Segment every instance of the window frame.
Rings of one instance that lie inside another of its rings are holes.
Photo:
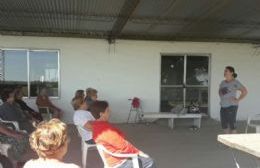
[[[57,72],[58,78],[58,95],[56,96],[50,96],[51,99],[60,99],[61,95],[61,85],[60,78],[61,80],[60,67],[60,49],[48,49],[30,48],[2,48],[4,47],[0,48],[0,54],[1,54],[6,50],[26,51],[27,65],[27,78],[28,96],[24,96],[24,98],[29,99],[36,99],[36,97],[32,96],[31,97],[30,90],[30,55],[30,51],[41,52],[57,52],[57,57],[58,63],[57,61],[58,70],[58,74]]]
[[[208,114],[207,112],[206,116],[211,116],[211,81],[212,75],[211,71],[212,65],[212,54],[210,53],[191,52],[190,52],[160,52],[159,59],[159,65],[160,69],[159,74],[159,88],[158,90],[160,98],[159,99],[159,112],[161,109],[161,88],[164,87],[175,87],[177,88],[183,85],[162,85],[161,82],[161,73],[162,73],[161,69],[162,57],[165,56],[185,56],[183,57],[191,56],[195,57],[199,56],[203,56],[208,57],[208,76],[209,74],[207,89],[208,87]],[[185,74],[186,76],[186,68],[184,68]],[[193,86],[198,87],[194,85],[188,85],[192,87]],[[185,80],[186,83],[186,79],[182,79]],[[185,94],[184,96],[186,96]]]

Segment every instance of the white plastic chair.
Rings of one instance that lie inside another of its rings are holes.
[[[8,149],[12,147],[11,146],[10,144],[4,144],[0,143],[0,151],[1,155],[2,155],[8,158]],[[5,168],[2,164],[2,160],[0,160],[0,168]]]
[[[13,125],[15,130],[17,131],[21,131],[19,127],[19,126],[18,122],[14,121],[7,121],[0,118],[0,123],[9,124]]]
[[[139,154],[125,154],[113,153],[107,150],[103,145],[97,144],[97,148],[100,155],[104,164],[104,168],[116,168],[120,166],[121,165],[118,165],[114,167],[109,167],[108,163],[106,162],[105,155],[106,154],[116,157],[121,158],[131,158],[131,159],[133,163],[133,168],[139,168],[138,155]]]
[[[10,144],[6,144],[0,143],[0,153],[5,156],[8,157],[8,149],[12,147],[11,146]]]
[[[250,128],[255,128],[256,132],[256,133],[260,133],[260,114],[254,114],[256,115],[249,116],[247,122],[245,133],[247,133],[249,128],[252,127]]]
[[[39,113],[44,117],[42,118],[46,118],[43,120],[48,120],[52,119],[52,113],[50,111],[49,107],[39,106],[38,105]],[[47,118],[45,117],[43,116],[47,116]]]
[[[96,147],[96,144],[89,144],[84,141],[84,138],[82,138],[84,134],[82,133],[86,130],[82,127],[80,126],[77,126],[77,128],[78,132],[81,137],[81,142],[82,158],[82,164],[83,168],[86,168],[87,157],[88,149],[92,147]]]
[[[13,127],[7,126],[8,128],[13,129],[17,131],[21,131],[26,133],[26,131],[24,130],[20,130],[18,122],[14,121],[7,121],[0,118],[0,123],[6,124],[9,125],[9,124],[14,126]],[[8,157],[8,149],[12,146],[9,144],[4,144],[0,143],[0,153],[5,156]]]

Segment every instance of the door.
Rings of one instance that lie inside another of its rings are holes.
[[[209,80],[209,56],[191,55],[176,55],[172,56],[166,55],[161,57],[161,101],[160,108],[161,112],[168,112],[173,111],[174,108],[179,107],[187,107],[189,110],[189,112],[192,112],[190,107],[196,106],[199,107],[199,111],[202,113],[208,114]]]

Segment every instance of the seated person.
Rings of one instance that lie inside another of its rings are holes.
[[[15,95],[15,101],[20,107],[23,111],[27,112],[28,115],[32,118],[37,121],[42,121],[43,119],[40,113],[35,111],[35,110],[29,107],[26,103],[26,102],[23,101],[23,93],[21,88],[16,88]]]
[[[39,94],[36,100],[36,103],[38,107],[48,107],[50,111],[53,115],[54,118],[61,118],[62,113],[63,113],[61,109],[54,105],[50,100],[48,94],[47,87],[46,89],[45,87],[41,89]]]
[[[75,98],[80,98],[84,99],[85,97],[85,95],[84,90],[77,90],[75,93],[74,99]]]
[[[94,101],[97,101],[98,96],[97,95],[98,91],[96,89],[92,88],[87,88],[86,91],[86,98],[85,99],[89,107]]]
[[[4,89],[4,90],[1,95],[2,101],[3,99],[3,103],[0,107],[0,118],[4,120],[10,121],[14,121],[18,122],[19,126],[21,130],[25,130],[29,133],[31,133],[34,129],[33,125],[32,124],[32,120],[31,122],[29,117],[28,119],[23,110],[21,110],[19,106],[15,103],[14,92],[14,90],[12,89]]]
[[[21,161],[21,158],[23,155],[27,150],[29,145],[28,140],[28,136],[24,133],[16,131],[13,130],[8,128],[4,123],[0,123],[0,143],[3,144],[10,144],[11,147],[9,148],[8,153],[8,158],[11,160],[15,168],[18,161]]]
[[[73,120],[75,125],[79,126],[83,128],[84,128],[83,136],[82,137],[85,142],[89,144],[94,144],[94,142],[92,138],[92,135],[90,121],[94,121],[95,119],[89,111],[87,111],[88,106],[87,105],[83,98],[78,98],[73,101],[73,107],[76,111],[74,113]]]
[[[78,168],[80,167],[74,164],[66,163],[62,161],[67,152],[69,141],[68,132],[66,124],[62,122],[58,119],[51,119],[51,120],[47,122],[43,122],[38,125],[36,130],[30,135],[30,143],[31,147],[37,154],[39,158],[37,159],[33,159],[29,161],[25,164],[24,168]]]
[[[104,146],[107,150],[113,153],[128,154],[136,154],[140,155],[138,156],[140,168],[155,168],[155,166],[154,162],[149,156],[145,154],[134,146],[129,142],[127,141],[123,133],[118,129],[111,125],[108,121],[110,113],[109,104],[105,101],[96,101],[91,105],[90,109],[92,114],[96,120],[91,122],[92,124],[93,138],[96,144],[100,144]],[[109,167],[128,168],[132,168],[133,164],[131,160],[129,160],[126,158],[120,158],[109,155],[105,155],[105,159],[106,159],[109,166]]]
[[[79,98],[84,99],[85,97],[84,90],[77,90],[75,93],[75,95],[72,100],[71,103],[74,109],[74,106],[73,105],[75,100]],[[74,110],[76,110],[75,108]]]

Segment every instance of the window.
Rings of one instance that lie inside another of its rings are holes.
[[[196,106],[200,108],[198,112],[206,114],[208,113],[208,103],[209,83],[208,79],[209,75],[209,57],[207,56],[193,55],[185,54],[183,55],[163,55],[161,59],[161,99],[160,110],[163,112],[167,112],[174,111],[177,106],[183,107],[188,109],[188,112],[193,113],[192,107]]]
[[[36,97],[41,87],[47,87],[49,91],[49,95],[53,97],[59,97],[59,51],[55,50],[26,50],[4,49],[0,51],[0,85],[1,91],[3,88],[21,86],[23,89],[24,95],[28,97]]]

